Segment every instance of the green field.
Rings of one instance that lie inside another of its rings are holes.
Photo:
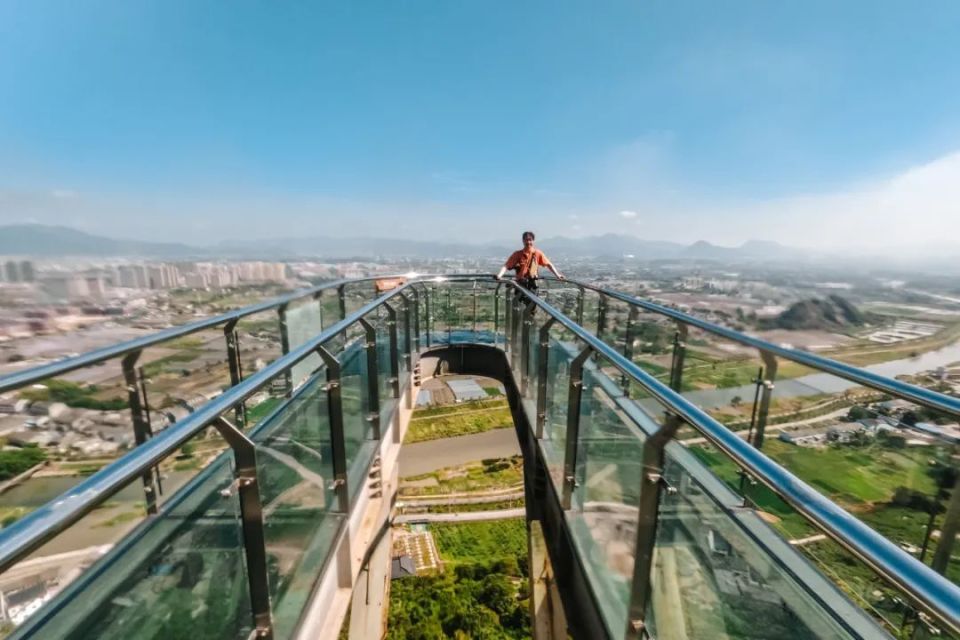
[[[404,478],[413,481],[433,478],[437,479],[437,485],[420,487],[401,487],[401,495],[435,495],[506,488],[518,486],[522,483],[522,460],[519,455],[506,459],[490,459],[442,469],[426,474]]]
[[[483,559],[496,561],[527,554],[527,539],[526,524],[523,518],[496,521],[449,524],[445,523],[435,524],[431,528],[442,558],[447,563],[471,563]]]
[[[437,439],[485,432],[493,429],[513,427],[512,415],[505,399],[498,399],[464,403],[452,406],[447,406],[424,409],[414,412],[405,439],[405,444],[420,442]]]

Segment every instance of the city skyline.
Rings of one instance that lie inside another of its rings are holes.
[[[944,1],[911,8],[891,2],[874,5],[814,3],[794,8],[752,2],[722,11],[697,3],[671,7],[616,3],[600,14],[570,5],[549,11],[546,4],[495,10],[480,5],[264,8],[242,3],[228,9],[201,3],[177,8],[97,6],[83,9],[7,4],[0,16],[0,223],[62,224],[113,237],[166,241],[317,236],[372,236],[499,241],[504,229],[536,228],[541,237],[625,233],[649,239],[734,245],[755,238],[814,248],[920,247],[960,234],[953,204],[960,196],[960,93],[952,79],[958,56],[952,42],[960,9]]]

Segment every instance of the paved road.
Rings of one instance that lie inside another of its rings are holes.
[[[400,451],[399,460],[400,477],[414,476],[432,472],[441,468],[458,465],[489,458],[502,458],[521,454],[513,428],[502,428],[481,433],[403,445]]]
[[[435,522],[470,522],[499,520],[524,517],[527,512],[524,508],[484,511],[457,513],[431,513],[398,515],[394,519],[395,524]]]
[[[457,497],[437,496],[403,496],[398,499],[397,507],[424,507],[457,504],[483,504],[519,500],[525,497],[523,490],[505,493],[487,494],[481,493],[474,496],[465,496],[461,494]]]

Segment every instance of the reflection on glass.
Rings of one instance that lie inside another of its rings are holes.
[[[721,637],[760,640],[851,637],[791,576],[770,553],[755,542],[727,512],[722,509],[668,447],[664,477],[675,492],[662,491],[653,567],[651,600],[648,614],[654,634],[660,637],[678,637],[711,639]],[[767,526],[758,520],[755,526]]]
[[[111,640],[185,638],[189,637],[219,639],[245,638],[251,629],[251,617],[237,496],[233,489],[232,459],[228,454],[219,458],[190,483],[185,491],[172,498],[160,517],[133,533],[46,606],[35,619],[28,622],[17,631],[37,637],[82,640],[95,637]]]
[[[271,599],[278,638],[288,637],[298,619],[319,575],[343,516],[332,512],[339,506],[332,486],[333,470],[325,372],[319,372],[282,410],[252,436],[257,445],[258,473],[264,517]]]
[[[619,391],[607,377],[588,364],[584,371],[576,474],[577,482],[572,508],[568,515],[572,534],[609,628],[619,630],[625,629],[630,586],[633,572],[638,500],[641,484],[643,439],[639,430],[615,405],[614,398],[620,395]]]

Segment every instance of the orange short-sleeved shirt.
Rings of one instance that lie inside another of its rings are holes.
[[[549,260],[539,249],[533,249],[532,253],[524,250],[515,251],[508,259],[505,265],[507,269],[516,269],[516,277],[518,280],[530,277],[537,277],[538,270],[537,266],[546,266],[550,264]]]

